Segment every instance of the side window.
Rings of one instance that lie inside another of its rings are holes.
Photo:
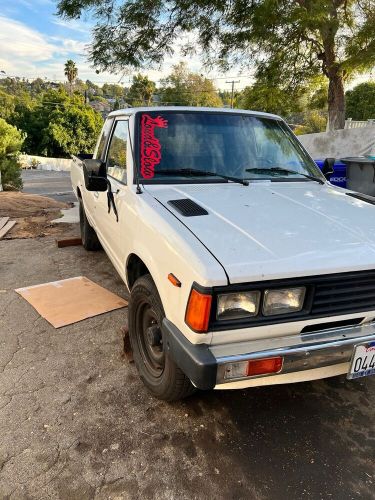
[[[107,119],[105,123],[102,130],[99,140],[96,147],[95,158],[98,159],[102,159],[104,158],[105,146],[112,127],[113,119]]]
[[[126,159],[127,148],[128,128],[128,120],[118,120],[115,124],[108,150],[106,166],[108,175],[126,184],[126,174],[127,170]]]

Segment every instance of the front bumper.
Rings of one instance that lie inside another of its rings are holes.
[[[206,390],[220,387],[225,388],[228,383],[258,379],[282,377],[287,381],[286,375],[310,371],[319,372],[318,369],[338,365],[346,367],[350,362],[354,346],[362,343],[375,341],[375,323],[341,328],[328,329],[312,333],[249,341],[227,345],[208,346],[207,344],[192,344],[187,339],[168,319],[163,320],[163,344],[171,357],[197,388]],[[224,377],[227,363],[275,357],[282,356],[284,360],[282,368],[278,374],[260,375],[252,377],[243,377],[226,381]]]

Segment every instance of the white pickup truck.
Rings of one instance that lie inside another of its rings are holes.
[[[80,155],[74,159],[71,175],[73,187],[80,204],[80,216],[83,245],[87,250],[96,250],[102,246],[130,291],[128,318],[130,339],[135,364],[144,383],[157,398],[174,401],[190,394],[196,389],[231,389],[305,381],[346,374],[349,379],[375,374],[375,199],[331,185],[281,118],[273,115],[238,110],[174,107],[125,109],[111,113],[105,123],[93,155]],[[323,173],[328,177],[331,163],[327,160]]]

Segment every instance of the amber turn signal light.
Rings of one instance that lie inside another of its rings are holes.
[[[185,320],[188,326],[197,332],[207,332],[208,328],[212,301],[212,296],[207,294],[203,294],[196,290],[192,289],[189,299],[186,312]]]
[[[283,363],[283,357],[275,357],[273,358],[269,358],[256,360],[252,360],[248,361],[247,372],[247,376],[253,376],[273,373],[277,373],[281,370]]]
[[[181,283],[175,275],[171,273],[169,273],[168,276],[168,280],[176,287],[181,287]]]

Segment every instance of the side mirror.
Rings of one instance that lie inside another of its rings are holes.
[[[83,164],[83,169],[85,184],[85,186],[88,191],[94,191],[103,192],[107,191],[108,187],[108,180],[100,175],[101,173],[100,171],[103,166],[103,162],[101,160],[91,159],[86,159],[82,162]]]
[[[326,158],[324,161],[323,165],[322,170],[323,175],[328,179],[334,172],[334,170],[335,158]]]

